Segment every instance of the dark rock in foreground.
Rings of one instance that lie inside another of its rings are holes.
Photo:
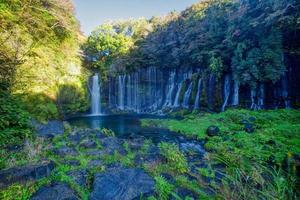
[[[119,139],[115,137],[108,137],[101,140],[101,144],[103,147],[105,153],[108,154],[114,154],[114,152],[117,152],[123,155],[127,154],[123,146],[123,140]]]
[[[208,127],[207,131],[206,131],[208,136],[213,137],[214,136],[218,136],[220,132],[220,131],[219,127],[215,126],[212,126]]]
[[[9,169],[0,171],[0,188],[4,188],[12,184],[17,182],[19,183],[23,183],[32,180],[36,180],[50,175],[51,172],[54,168],[55,167],[53,162],[47,161],[45,161],[40,164],[27,166],[14,168]]]
[[[55,137],[57,135],[64,134],[64,127],[63,122],[54,120],[55,121],[50,121],[46,124],[41,124],[37,122],[33,122],[32,124],[35,129],[37,133],[40,137],[51,138]]]
[[[90,200],[130,200],[153,193],[154,189],[154,180],[148,175],[140,169],[121,169],[123,170],[113,171],[109,172],[96,174],[94,181],[93,190],[90,196]]]
[[[31,200],[76,200],[80,199],[75,195],[75,193],[68,185],[61,183],[55,183],[49,186],[44,186],[39,189],[31,198]]]

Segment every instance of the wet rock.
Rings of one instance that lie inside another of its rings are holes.
[[[67,185],[63,183],[53,183],[52,185],[46,186],[41,187],[30,199],[33,200],[78,200],[80,199],[76,196],[74,191]]]
[[[255,130],[255,128],[253,124],[248,123],[244,125],[244,130],[248,133],[253,133]]]
[[[90,200],[131,200],[154,192],[154,180],[141,169],[123,169],[116,171],[111,171],[106,173],[102,173],[96,174],[93,186],[93,190],[90,196]]]
[[[124,169],[124,167],[121,163],[117,162],[118,163],[113,163],[106,166],[106,170],[108,171],[111,170],[115,170],[113,171],[117,170]]]
[[[154,165],[164,161],[165,159],[164,157],[159,154],[137,154],[134,160],[135,164],[138,165]]]
[[[18,167],[0,171],[0,188],[4,188],[14,183],[23,183],[29,181],[36,180],[50,175],[51,171],[53,170],[55,166],[53,162],[51,161],[43,161],[39,164],[26,166],[22,167]]]
[[[85,148],[96,148],[97,146],[96,142],[90,139],[86,139],[84,140],[80,143],[80,147]]]
[[[129,148],[134,151],[139,150],[141,149],[144,143],[144,138],[142,137],[137,137],[139,138],[135,138],[128,140],[127,141],[128,145],[129,143]]]
[[[74,145],[78,145],[82,139],[83,136],[77,133],[76,134],[72,134],[68,136],[68,140]]]
[[[123,140],[119,139],[115,137],[108,137],[101,140],[101,145],[102,145],[104,150],[106,154],[114,154],[115,151],[123,155],[127,154],[123,146]]]
[[[252,122],[256,121],[256,118],[254,117],[249,117],[249,121]]]
[[[88,164],[88,168],[92,168],[99,167],[103,166],[103,164],[101,160],[91,160]]]
[[[180,149],[183,153],[191,155],[197,155],[201,157],[205,154],[205,151],[203,147],[195,141],[190,141],[192,142],[188,142],[180,143]]]
[[[179,197],[183,199],[187,199],[188,196],[190,200],[194,199],[196,199],[194,200],[198,199],[198,196],[191,191],[185,188],[181,187],[180,187],[176,189],[176,193]]]
[[[80,166],[80,161],[76,160],[66,160],[62,162],[62,164],[70,166]]]
[[[220,132],[220,131],[219,127],[215,126],[211,126],[209,127],[208,127],[206,132],[208,136],[213,137],[214,136],[218,136]]]
[[[84,152],[86,154],[84,155],[93,156],[98,156],[103,155],[104,151],[96,149],[90,149],[92,150],[88,150]]]
[[[55,121],[50,121],[46,124],[42,124],[37,122],[36,121],[32,122],[32,124],[38,135],[38,136],[48,138],[52,138],[56,136],[57,135],[64,134],[64,127],[63,122],[54,120]]]
[[[78,154],[78,153],[75,149],[65,146],[61,147],[58,149],[56,149],[52,152],[62,157],[67,156],[77,156]]]
[[[85,169],[81,170],[76,170],[68,172],[67,175],[71,177],[78,185],[82,187],[86,187],[88,184],[88,175],[87,170],[83,170]]]

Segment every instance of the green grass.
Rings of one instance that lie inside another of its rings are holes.
[[[168,119],[156,120],[142,120],[142,126],[151,126],[164,127],[176,132],[201,140],[206,139],[205,147],[208,152],[207,163],[216,164],[220,163],[224,165],[226,170],[226,175],[223,179],[221,186],[214,184],[210,186],[215,189],[219,193],[224,195],[218,198],[233,199],[252,199],[253,197],[265,199],[297,199],[299,195],[295,186],[300,177],[296,177],[295,165],[297,157],[300,153],[300,111],[294,110],[274,110],[266,111],[232,110],[217,114],[195,113],[183,115],[183,120]],[[206,134],[206,129],[212,125],[218,126],[221,130],[219,136],[209,137]],[[214,175],[214,172],[206,168],[200,168],[198,173],[211,179]],[[254,133],[247,133],[244,129],[244,122],[252,124],[255,129]],[[188,186],[192,189],[190,185],[182,180],[179,182]],[[286,168],[284,164],[291,166]]]

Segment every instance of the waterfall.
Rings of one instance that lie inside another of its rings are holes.
[[[250,109],[257,110],[257,106],[255,101],[256,97],[256,89],[251,89],[251,104]]]
[[[126,94],[127,98],[126,107],[128,110],[131,110],[132,106],[132,90],[131,79],[131,75],[128,75],[127,77],[126,90]]]
[[[233,96],[232,97],[232,106],[238,106],[239,104],[239,82],[236,80],[234,80]]]
[[[183,84],[184,81],[181,81],[179,84],[175,99],[174,103],[174,107],[180,107],[180,101],[179,103],[180,94]]]
[[[228,75],[225,76],[224,89],[224,101],[222,107],[222,112],[224,112],[226,107],[227,106],[230,94],[230,88],[231,90],[230,85],[230,76]]]
[[[126,75],[119,75],[118,78],[118,105],[120,110],[124,110],[125,109],[124,105],[125,106],[124,102],[125,98],[125,85]]]
[[[281,82],[281,95],[284,101],[285,107],[287,109],[291,108],[290,102],[288,98],[288,81],[286,73],[286,71],[282,77]]]
[[[259,96],[257,106],[258,104],[258,109],[264,109],[264,102],[265,94],[264,85],[262,82],[259,87]]]
[[[189,103],[190,97],[192,90],[193,86],[193,82],[191,82],[186,92],[185,93],[183,102],[182,106],[185,108],[189,108]]]
[[[166,100],[164,106],[167,107],[171,107],[173,102],[172,96],[173,98],[173,93],[175,86],[175,77],[176,73],[175,72],[171,72],[170,75],[168,82],[167,91]]]
[[[196,110],[200,108],[200,100],[201,96],[202,84],[202,79],[200,78],[198,82],[198,85],[196,97],[194,105],[194,110]]]
[[[100,93],[101,89],[99,79],[99,74],[97,73],[92,77],[92,81],[91,98],[91,114],[94,115],[100,115],[101,113],[101,97]]]

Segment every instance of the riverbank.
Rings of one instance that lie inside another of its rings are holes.
[[[190,137],[206,141],[205,147],[212,163],[220,163],[226,165],[226,177],[221,187],[217,188],[219,192],[225,195],[225,199],[252,199],[255,195],[257,198],[270,199],[296,199],[299,184],[300,162],[299,156],[300,152],[300,112],[296,110],[249,111],[247,110],[230,110],[219,114],[196,113],[184,115],[184,120],[142,120],[143,126],[165,127]],[[212,132],[209,137],[207,134],[207,128],[211,126]]]

